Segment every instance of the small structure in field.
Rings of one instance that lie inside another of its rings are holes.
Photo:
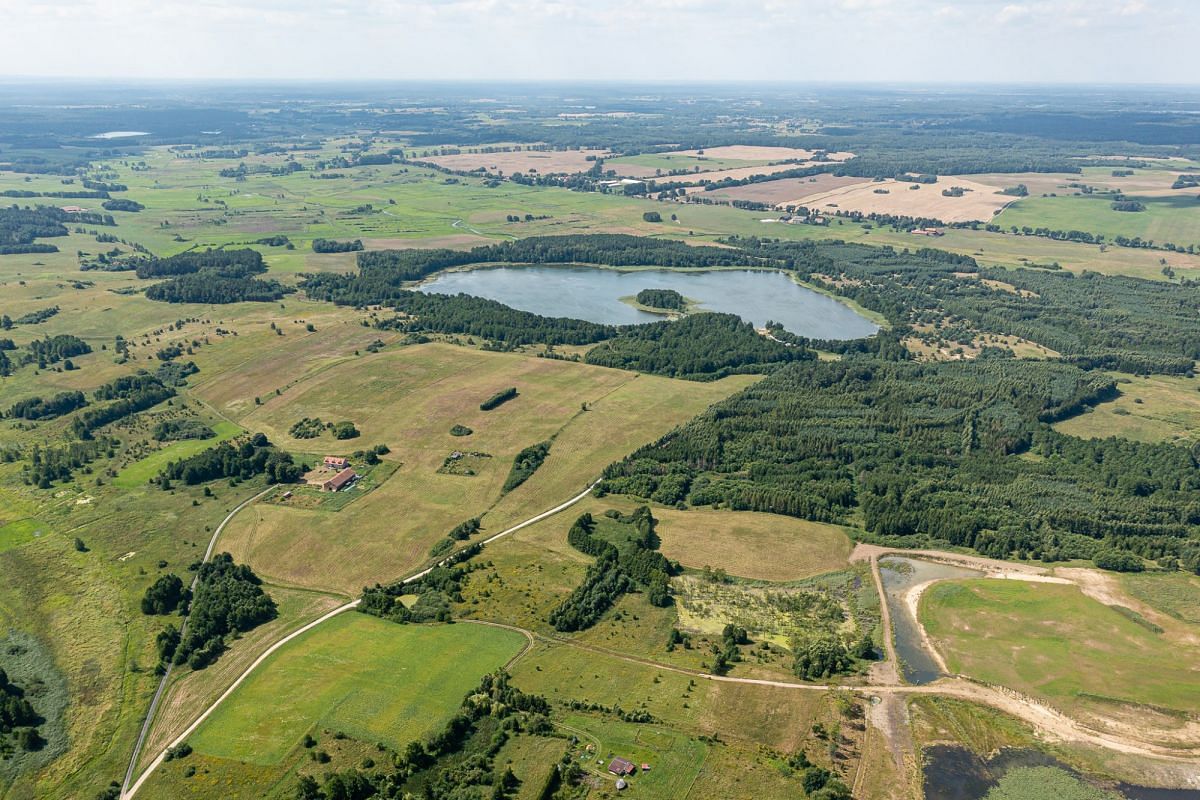
[[[624,758],[617,757],[612,760],[608,767],[608,771],[614,775],[625,776],[633,774],[636,770],[634,763]]]
[[[932,237],[940,237],[944,235],[944,231],[937,228],[918,228],[911,231],[912,235],[916,235]]]
[[[641,768],[642,772],[647,772],[651,770],[651,765],[648,763],[642,763]]]
[[[89,210],[85,208],[77,205],[69,205],[65,206],[61,206],[61,210],[66,213],[84,213]]]
[[[628,785],[624,779],[618,779],[616,782],[616,789],[619,791],[626,789]]]
[[[323,459],[324,466],[333,469],[342,470],[349,466],[349,462],[346,457],[336,456],[325,456]]]
[[[344,488],[357,478],[357,475],[352,468],[345,468],[321,484],[322,491],[333,492],[337,492]]]

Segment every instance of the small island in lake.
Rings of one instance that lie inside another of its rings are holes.
[[[621,298],[622,301],[637,308],[654,313],[677,315],[687,313],[694,303],[677,291],[670,289],[661,289],[650,288],[639,291],[635,296]]]

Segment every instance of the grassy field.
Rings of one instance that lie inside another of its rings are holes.
[[[1101,438],[1116,436],[1144,442],[1189,441],[1194,439],[1200,426],[1200,385],[1194,378],[1178,376],[1140,376],[1116,374],[1121,395],[1113,401],[1104,403],[1086,413],[1055,425],[1060,432],[1083,438]]]
[[[1184,573],[1139,573],[1121,575],[1121,584],[1134,597],[1182,622],[1194,625],[1200,625],[1200,578]]]
[[[1023,198],[1008,208],[994,220],[1002,227],[1045,227],[1054,230],[1076,230],[1102,234],[1110,241],[1119,235],[1162,244],[1170,242],[1182,246],[1200,244],[1200,233],[1195,222],[1200,203],[1194,191],[1165,197],[1129,195],[1129,199],[1143,203],[1147,209],[1142,212],[1120,212],[1112,209],[1113,195],[1091,195]]]
[[[141,753],[140,767],[144,768],[243,672],[265,649],[284,635],[345,602],[345,598],[318,593],[267,585],[263,588],[277,604],[278,617],[238,637],[216,663],[196,672],[181,666],[173,670],[171,682],[160,702],[159,710]]]
[[[250,677],[189,740],[197,752],[211,756],[266,765],[278,763],[299,744],[304,733],[316,726],[342,731],[364,742],[382,741],[396,748],[438,727],[459,705],[463,696],[485,673],[501,666],[521,649],[524,639],[514,632],[472,625],[426,627],[397,625],[350,611],[290,643]]]
[[[28,518],[12,521],[0,527],[0,552],[25,544],[49,532],[46,526],[36,519]]]
[[[837,526],[811,522],[783,516],[752,512],[715,511],[704,509],[681,511],[665,508],[654,508],[654,514],[660,521],[657,531],[662,541],[661,550],[670,559],[677,560],[686,567],[699,569],[706,565],[723,568],[729,574],[747,578],[771,581],[793,581],[844,568],[851,549],[851,542],[843,529]]]
[[[242,428],[231,422],[224,421],[216,423],[213,427],[215,437],[203,440],[185,440],[172,443],[122,470],[113,481],[113,485],[122,488],[130,488],[144,484],[159,473],[170,462],[184,459],[210,448],[221,442],[229,440],[243,432]]]
[[[1165,714],[1191,711],[1200,706],[1200,676],[1195,665],[1197,653],[1194,645],[1170,642],[1112,609],[1086,597],[1072,586],[987,580],[936,583],[922,598],[921,619],[952,670],[1041,697],[1070,712],[1138,704],[1164,710]]]
[[[429,547],[464,519],[484,513],[484,535],[495,533],[577,494],[602,467],[748,383],[744,377],[700,385],[517,354],[499,354],[440,344],[396,348],[333,366],[257,407],[239,422],[292,449],[313,445],[290,439],[286,430],[299,418],[352,419],[363,433],[355,448],[386,442],[392,450],[384,459],[400,465],[389,479],[332,518],[320,511],[260,503],[230,524],[223,545],[265,575],[281,583],[353,593],[367,583],[395,579],[425,560]],[[544,466],[521,487],[501,497],[500,490],[514,456],[524,447],[553,437],[555,442]],[[489,453],[472,476],[438,473],[444,459],[458,449]],[[479,411],[479,403],[506,386],[517,386],[521,396],[492,412]],[[453,437],[448,430],[461,423],[476,431],[469,437]],[[325,552],[329,559],[318,563],[310,553]]]

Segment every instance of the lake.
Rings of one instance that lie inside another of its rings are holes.
[[[530,266],[526,267],[492,267],[441,273],[419,287],[420,291],[448,294],[462,293],[494,300],[514,308],[550,317],[566,317],[613,325],[639,324],[662,320],[662,316],[634,308],[620,300],[648,288],[672,289],[699,303],[701,310],[733,313],[761,328],[769,319],[779,323],[792,333],[818,339],[853,339],[873,335],[879,326],[838,301],[796,284],[786,275],[777,271],[735,270],[685,272],[665,270],[622,271],[604,268],[567,266]]]

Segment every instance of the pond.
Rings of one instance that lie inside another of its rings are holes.
[[[697,302],[701,310],[733,313],[761,328],[769,319],[779,323],[792,333],[816,339],[855,339],[875,334],[878,326],[838,301],[796,284],[782,272],[761,270],[690,271],[650,270],[623,271],[594,267],[562,266],[530,266],[526,267],[492,267],[442,273],[419,287],[421,291],[448,294],[463,293],[494,300],[514,308],[551,317],[566,317],[613,325],[638,324],[662,320],[663,316],[641,310],[621,301],[647,288],[672,289]]]
[[[150,135],[150,132],[140,131],[127,131],[121,130],[119,131],[109,131],[93,135],[89,138],[108,140],[112,139],[140,137]]]
[[[1103,782],[1082,774],[1044,752],[1030,749],[1003,749],[988,757],[981,757],[962,747],[947,745],[935,745],[924,750],[924,797],[928,800],[987,800],[994,789],[1004,783],[1010,784],[999,795],[1005,797],[1019,796],[1037,800],[1061,797],[1065,789],[1071,797],[1100,797],[1115,800],[1199,800],[1200,792],[1190,789],[1167,789]],[[1048,777],[1053,780],[1039,787]]]
[[[880,571],[889,608],[895,640],[895,647],[905,681],[916,686],[933,682],[942,674],[935,660],[925,645],[918,622],[907,606],[905,595],[911,587],[934,580],[980,577],[982,572],[917,559],[890,557],[880,561]]]

